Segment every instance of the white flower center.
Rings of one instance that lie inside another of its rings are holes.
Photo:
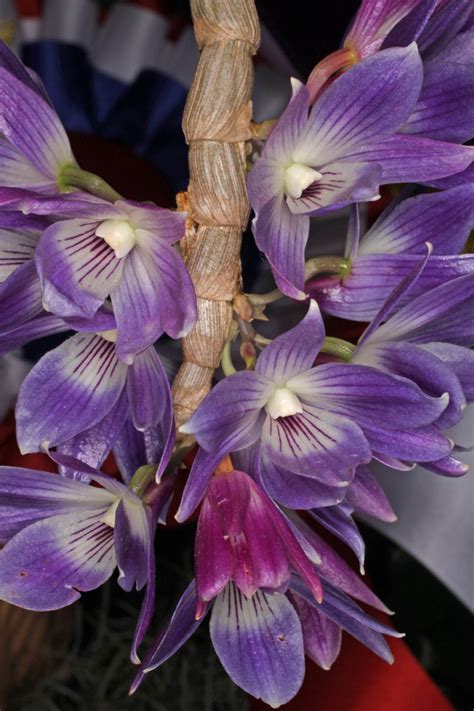
[[[95,233],[97,237],[103,238],[114,251],[117,258],[123,258],[132,250],[136,242],[136,236],[135,231],[128,221],[116,219],[109,219],[102,222],[97,228]]]
[[[299,399],[291,390],[286,387],[281,387],[276,389],[269,400],[266,405],[266,410],[272,419],[298,414],[303,412],[303,408]]]
[[[320,180],[323,177],[322,174],[306,165],[299,163],[293,163],[285,170],[284,188],[285,194],[290,197],[295,199],[300,198],[305,189],[309,187],[313,183]]]
[[[117,341],[118,331],[117,329],[108,329],[110,330],[99,331],[98,330],[97,335],[102,337],[103,338],[107,341],[114,343]]]
[[[111,505],[102,518],[101,521],[113,529],[115,526],[115,522],[116,512],[121,500],[120,498],[117,498]]]

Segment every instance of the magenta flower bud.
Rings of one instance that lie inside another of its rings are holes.
[[[234,470],[227,473],[215,475],[211,480],[199,517],[196,539],[195,557],[198,604],[196,617],[200,617],[209,602],[221,592],[231,580],[248,599],[259,589],[270,590],[284,590],[289,582],[291,570],[296,571],[307,583],[316,599],[320,601],[322,597],[321,585],[313,563],[307,558],[280,512],[265,493],[243,472]]]

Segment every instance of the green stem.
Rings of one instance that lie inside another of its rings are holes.
[[[67,165],[62,170],[59,177],[59,183],[64,192],[68,191],[72,188],[80,189],[110,202],[122,199],[122,196],[111,187],[108,183],[98,176],[73,165]]]
[[[129,487],[137,496],[141,497],[150,483],[152,483],[155,479],[157,467],[156,465],[145,465],[138,468],[130,480]]]
[[[321,352],[333,355],[345,361],[350,362],[354,351],[356,347],[355,345],[342,339],[334,337],[326,337],[320,350]]]
[[[231,352],[232,341],[230,339],[226,341],[222,354],[220,365],[225,375],[227,376],[231,375],[236,372],[232,359]]]

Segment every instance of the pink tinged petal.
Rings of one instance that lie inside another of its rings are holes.
[[[74,219],[57,222],[45,231],[38,245],[35,258],[44,294],[44,300],[49,310],[64,316],[92,317],[96,312],[121,278],[124,260],[117,258],[105,240],[94,235],[99,223],[82,219]]]
[[[312,510],[310,514],[315,520],[334,535],[345,543],[354,553],[358,560],[361,574],[364,574],[365,549],[365,545],[361,535],[349,512],[348,508],[344,504]]]
[[[450,396],[448,405],[437,422],[437,426],[443,428],[453,426],[461,419],[466,403],[462,388],[459,381],[450,368],[434,356],[415,345],[408,343],[387,342],[389,343],[365,344],[354,355],[353,362],[372,366],[408,379],[416,383],[423,391],[432,396],[439,397],[446,393]]]
[[[467,274],[440,285],[426,293],[422,294],[402,308],[384,324],[378,328],[377,332],[371,337],[371,344],[387,340],[409,340],[415,343],[428,343],[432,341],[450,341],[459,345],[470,345],[474,340],[474,333],[472,315],[472,310],[474,302],[474,274]]]
[[[0,229],[0,284],[6,280],[14,271],[32,259],[36,247],[38,242],[38,235],[22,231]]]
[[[316,408],[305,405],[303,413],[274,420],[270,417],[266,418],[261,437],[261,456],[268,459],[279,468],[310,478],[332,487],[345,487],[352,478],[354,466],[371,460],[371,450],[359,426],[348,418],[338,414],[334,415],[322,408]]]
[[[19,266],[15,270],[0,286],[0,332],[5,332],[18,327],[23,323],[28,322],[37,317],[43,312],[41,286],[34,264],[33,259]]]
[[[70,329],[63,320],[50,314],[43,313],[24,324],[0,334],[0,355],[4,354],[37,339],[47,336],[63,332]]]
[[[470,402],[474,400],[474,351],[468,348],[440,342],[423,344],[423,348],[434,355],[453,371],[461,384],[467,401]]]
[[[303,634],[305,653],[312,661],[325,670],[329,670],[338,656],[340,651],[342,638],[342,628],[324,615],[316,608],[310,605],[301,597],[297,595],[293,595],[291,599],[296,609],[301,622]]]
[[[99,509],[60,515],[38,521],[23,529],[0,551],[0,598],[18,606],[34,610],[54,610],[68,605],[80,598],[80,593],[97,588],[111,576],[116,564],[113,543],[113,529],[101,521],[107,509]]]
[[[51,473],[14,467],[0,467],[0,542],[5,543],[25,527],[42,519],[57,515],[88,511],[95,509],[105,510],[111,506],[115,500],[115,496],[104,489],[88,486],[82,483],[72,481]]]
[[[276,338],[263,350],[258,359],[256,367],[256,372],[272,381],[277,386],[285,385],[290,378],[312,367],[325,337],[325,328],[318,305],[315,301],[311,301],[307,313],[297,326]]]
[[[259,373],[247,371],[234,374],[219,382],[209,393],[186,424],[180,427],[181,432],[194,435],[202,448],[211,453],[221,452],[221,459],[233,449],[240,449],[248,446],[258,439],[264,416],[262,410],[271,396],[273,388],[269,380]]]
[[[399,22],[418,4],[420,0],[363,0],[347,34],[344,41],[345,46],[355,48],[360,56],[364,57],[377,51],[392,28]]]
[[[16,410],[18,442],[23,453],[38,451],[46,441],[50,447],[60,444],[100,422],[115,405],[124,387],[127,369],[115,356],[113,344],[98,336],[77,334],[43,357],[28,375],[21,387]]]
[[[301,627],[296,611],[286,597],[280,593],[266,594],[258,591],[250,600],[246,600],[233,584],[229,584],[216,600],[213,609],[210,624],[210,634],[216,652],[226,671],[234,682],[248,693],[275,708],[288,701],[298,692],[304,677],[304,653]]]
[[[430,20],[433,13],[438,3],[438,0],[420,0],[413,9],[398,22],[389,33],[383,43],[383,48],[390,47],[396,47],[406,46],[412,42],[417,40],[419,36],[423,31]]]
[[[166,409],[171,407],[171,398],[168,378],[157,352],[153,347],[149,347],[135,358],[127,373],[127,389],[133,423],[137,429],[142,431],[159,424],[163,417]]]
[[[181,597],[170,620],[165,628],[159,635],[144,659],[142,665],[131,686],[130,693],[134,693],[143,681],[145,675],[162,664],[181,648],[203,621],[204,616],[197,621],[195,617],[196,599],[195,584],[193,580]]]
[[[383,171],[380,182],[382,184],[431,181],[458,173],[466,169],[474,159],[474,148],[415,136],[401,135],[396,135],[364,147],[357,148],[347,158],[360,162],[376,163],[382,167]]]
[[[310,106],[310,100],[309,93],[306,87],[299,85],[293,95],[288,105],[280,117],[265,144],[263,155],[266,159],[269,159],[284,163],[292,160],[292,154],[297,144],[300,135],[303,130],[308,118],[308,113]]]
[[[225,530],[210,501],[207,497],[201,508],[196,535],[195,554],[196,584],[198,598],[205,601],[209,601],[219,594],[232,577],[234,569],[234,555],[229,535]]]
[[[283,194],[274,196],[259,210],[252,224],[252,228],[258,248],[263,251],[269,262],[277,285],[283,293],[294,299],[301,300],[305,298],[304,290],[304,265],[305,249],[309,234],[309,218],[304,215],[296,215],[291,212],[284,199]]]
[[[49,104],[33,90],[14,78],[4,69],[0,67],[0,129],[4,135],[33,165],[42,174],[56,181],[59,171],[64,164],[75,163],[67,136],[59,118]]]
[[[356,470],[354,478],[349,487],[345,499],[346,503],[359,513],[363,513],[383,521],[390,522],[394,522],[397,518],[382,488],[369,467],[361,465]]]
[[[134,355],[154,343],[164,331],[174,338],[179,338],[189,332],[196,321],[196,302],[192,283],[182,261],[174,248],[147,231],[146,239],[142,234],[134,250],[127,255],[122,278],[112,291],[111,296],[118,327],[117,352],[120,358],[127,362],[132,362]],[[136,230],[141,233],[146,231]]]
[[[474,89],[472,79],[472,66],[464,66],[452,63],[436,62],[426,62],[423,86],[417,105],[402,129],[402,133],[457,143],[463,143],[471,139],[474,134]]]
[[[364,430],[365,424],[382,425],[388,429],[420,427],[435,421],[446,408],[447,398],[438,399],[425,396],[418,387],[410,382],[379,371],[371,367],[338,363],[322,365],[292,379],[290,385],[294,392],[304,401],[323,409],[329,413],[339,414],[351,418]]]
[[[403,253],[422,254],[426,253],[426,242],[430,242],[433,246],[434,255],[455,255],[462,251],[474,221],[474,211],[473,207],[474,185],[464,185],[436,193],[424,194],[404,200],[393,209],[384,211],[360,242],[359,256],[380,254],[382,255]]]
[[[331,84],[316,102],[293,155],[293,161],[316,167],[333,163],[361,145],[368,145],[392,133],[407,120],[416,102],[422,86],[422,65],[416,45],[412,44],[407,48],[398,48],[385,50],[357,64]]]

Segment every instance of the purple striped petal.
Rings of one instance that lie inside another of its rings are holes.
[[[310,105],[310,100],[309,93],[306,87],[298,83],[289,104],[281,115],[277,123],[266,142],[264,148],[263,155],[266,159],[281,161],[291,161],[293,152],[297,144],[300,135],[303,130],[308,117]],[[292,79],[292,84],[294,89],[296,80]],[[255,181],[255,189],[260,190]],[[252,179],[250,173],[249,180],[252,185]]]
[[[146,655],[141,667],[132,684],[130,691],[131,694],[140,686],[146,674],[158,667],[170,658],[176,651],[182,647],[200,625],[205,617],[201,617],[198,621],[195,617],[196,601],[195,583],[192,581],[181,597],[170,620],[165,628],[159,635]]]
[[[171,399],[169,383],[166,372],[154,347],[149,347],[134,358],[133,364],[128,368],[127,377],[127,388],[132,420],[136,428],[142,431],[159,424],[164,415],[167,408],[171,407]]]
[[[0,355],[4,354],[37,339],[47,336],[63,332],[70,329],[63,320],[50,314],[43,313],[27,323],[0,334]]]
[[[313,166],[323,166],[344,158],[358,146],[369,145],[396,130],[409,116],[418,98],[422,84],[422,65],[416,45],[412,44],[407,48],[395,48],[382,51],[357,64],[331,84],[315,103],[292,157],[295,162]]]
[[[137,567],[135,574],[135,578],[138,586],[139,575],[145,573],[146,581],[146,589],[135,630],[131,648],[130,658],[133,664],[140,664],[140,658],[138,654],[139,649],[147,632],[153,618],[155,606],[156,589],[155,580],[156,567],[155,562],[154,539],[156,527],[156,519],[159,512],[158,508],[153,514],[149,509],[144,509],[143,513],[144,521],[146,528],[142,533],[145,539],[145,551],[141,549],[138,553],[138,560],[140,560],[142,570]],[[131,571],[128,566],[123,570]],[[123,585],[119,579],[119,584]],[[120,562],[118,564],[120,568]]]
[[[363,256],[377,254],[401,253],[422,254],[426,252],[426,242],[430,242],[433,246],[434,255],[456,255],[463,250],[474,221],[474,185],[464,185],[441,192],[425,194],[410,198],[395,206],[393,210],[385,210],[361,241],[358,255]]]
[[[296,609],[301,622],[303,635],[305,653],[312,661],[325,670],[329,670],[340,653],[342,638],[342,630],[340,626],[321,613],[319,610],[308,603],[301,597],[297,595],[292,595],[291,599]]]
[[[229,584],[214,603],[210,624],[210,634],[216,652],[224,668],[234,682],[248,693],[275,708],[288,701],[298,692],[304,677],[304,653],[302,632],[297,613],[287,598],[280,593],[266,594],[260,591],[249,600],[245,599],[233,584]]]
[[[363,0],[344,40],[344,47],[355,48],[359,57],[364,57],[377,51],[390,31],[418,4],[420,0]]]
[[[393,27],[383,42],[383,47],[396,47],[406,46],[417,39],[428,23],[439,0],[418,0],[417,4]],[[405,7],[408,4],[404,3]]]
[[[239,449],[248,446],[258,439],[262,424],[261,412],[272,393],[272,386],[268,379],[256,372],[247,371],[234,374],[219,382],[209,393],[186,424],[180,427],[181,432],[194,435],[201,446],[209,452],[214,453],[218,451],[222,452],[221,458],[234,449]]]
[[[180,505],[174,518],[181,524],[190,517],[204,497],[213,473],[223,456],[220,451],[212,456],[203,449],[199,447],[185,485]]]
[[[390,522],[394,522],[397,518],[382,488],[373,473],[367,466],[361,465],[356,470],[354,478],[347,490],[347,494],[344,501],[355,510],[383,521]]]
[[[452,449],[454,443],[434,426],[428,426],[410,430],[404,429],[390,431],[383,427],[375,425],[364,426],[364,432],[372,447],[374,457],[391,467],[390,459],[402,460],[402,462],[424,462],[435,461],[448,455]],[[399,468],[397,463],[394,468]]]
[[[446,408],[447,398],[438,399],[425,396],[417,386],[404,379],[395,377],[379,371],[371,367],[337,363],[321,365],[293,378],[288,385],[303,402],[316,405],[329,413],[340,414],[353,420],[363,429],[366,424],[384,425],[388,429],[411,427],[420,427],[435,421]]]
[[[332,414],[321,407],[305,406],[303,413],[275,419],[268,416],[263,427],[261,438],[261,458],[269,460],[279,468],[310,478],[312,477],[324,484],[333,487],[344,487],[351,481],[354,469],[358,464],[370,462],[371,450],[359,426],[346,417]]]
[[[465,170],[474,160],[474,147],[468,146],[462,146],[415,136],[401,135],[396,135],[364,147],[357,148],[351,155],[346,157],[358,162],[373,162],[381,166],[384,170],[379,183],[384,184],[414,182],[425,182],[451,175]]]
[[[458,460],[451,456],[447,456],[437,461],[424,462],[421,466],[426,469],[440,476],[453,477],[457,477],[464,476],[469,470],[469,465]]]
[[[117,352],[120,358],[128,363],[132,362],[134,355],[154,343],[165,330],[172,338],[181,338],[190,331],[196,321],[196,301],[193,285],[182,261],[175,249],[164,241],[157,238],[153,233],[138,229],[140,241],[124,260],[122,277],[119,282],[115,281],[110,290],[119,333],[117,341]]]
[[[32,233],[15,231],[0,229],[0,283],[4,282],[14,271],[32,259],[36,247],[38,242],[38,236]],[[12,217],[16,214],[12,212]]]
[[[39,451],[46,441],[50,447],[60,444],[100,422],[115,405],[124,387],[128,368],[117,360],[113,345],[99,336],[77,334],[43,357],[30,372],[21,387],[16,410],[18,443],[23,453]]]
[[[33,188],[39,192],[52,193],[59,189],[56,182],[36,169],[15,147],[0,135],[0,185],[15,188]],[[14,203],[24,195],[17,193],[17,199],[14,198],[14,192],[10,193],[10,200],[5,201],[6,192],[3,192],[2,204],[12,201]]]
[[[33,90],[14,77],[4,69],[0,67],[0,129],[6,138],[27,158],[40,173],[55,181],[61,168],[65,165],[75,162],[66,133],[58,117],[50,106]]]
[[[91,487],[51,473],[14,467],[0,467],[0,542],[5,543],[25,527],[37,521],[57,515],[88,511],[95,509],[106,511],[113,503],[116,496],[101,488]]]
[[[119,574],[118,583],[125,591],[131,591],[135,586],[138,591],[142,589],[152,577],[149,570],[150,558],[149,549],[153,546],[154,530],[151,511],[142,504],[141,500],[130,492],[128,496],[124,496],[117,509],[115,516],[115,549]]]
[[[261,353],[256,364],[256,372],[269,379],[276,385],[284,385],[292,377],[312,367],[321,347],[325,337],[325,328],[318,305],[315,301],[310,301],[309,308],[305,316],[297,326],[274,339]]]
[[[422,347],[432,353],[446,365],[456,376],[461,384],[466,399],[469,403],[474,400],[474,351],[468,348],[440,342],[424,344]]]
[[[17,268],[0,286],[0,332],[4,333],[17,327],[39,316],[43,311],[41,285],[32,259]]]
[[[418,44],[422,53],[432,56],[441,50],[462,28],[472,10],[472,6],[470,0],[448,0],[445,2],[439,3],[436,11],[430,19],[430,21],[418,39]]]
[[[32,610],[52,610],[66,606],[80,598],[80,593],[97,588],[110,577],[116,565],[113,545],[114,533],[111,527],[101,521],[107,509],[99,509],[60,515],[38,521],[23,529],[0,550],[0,598],[12,604]]]
[[[44,294],[44,301],[49,310],[62,316],[73,316],[92,317],[120,280],[125,260],[116,258],[113,250],[106,241],[94,235],[99,223],[92,220],[74,219],[57,222],[46,230],[39,242],[35,256]],[[110,217],[115,217],[112,207]]]
[[[314,519],[347,545],[354,553],[358,560],[361,574],[364,574],[365,545],[361,535],[349,512],[345,506],[343,504],[335,506],[322,508],[313,510],[309,512]]]

